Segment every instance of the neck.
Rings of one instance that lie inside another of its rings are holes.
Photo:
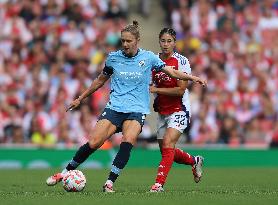
[[[169,58],[173,55],[174,52],[170,52],[172,53],[160,53],[160,58],[163,60],[165,60]]]
[[[132,57],[136,56],[138,53],[139,52],[139,48],[138,48],[135,53],[127,54],[123,51],[122,53],[127,57],[131,58]]]

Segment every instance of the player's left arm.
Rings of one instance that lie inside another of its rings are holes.
[[[153,93],[166,95],[171,96],[183,96],[184,93],[188,85],[188,81],[178,80],[177,85],[177,87],[169,88],[159,88],[152,85],[150,87],[150,92]]]
[[[184,73],[181,71],[173,69],[173,67],[171,66],[164,66],[162,69],[163,72],[167,74],[173,78],[175,78],[183,80],[190,80],[197,83],[202,84],[204,86],[208,85],[206,80],[196,76],[187,74],[188,73]]]

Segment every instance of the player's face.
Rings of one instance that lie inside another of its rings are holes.
[[[139,39],[135,39],[137,38],[132,34],[129,32],[122,32],[121,37],[121,41],[123,50],[125,54],[129,56],[133,56],[137,53],[138,49],[138,45]]]
[[[161,48],[161,52],[165,54],[172,54],[175,47],[175,43],[176,44],[174,39],[170,34],[166,33],[164,33],[159,40],[160,48]]]

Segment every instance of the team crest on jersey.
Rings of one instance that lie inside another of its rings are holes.
[[[139,66],[142,67],[145,65],[145,61],[143,60],[142,59],[139,63]]]

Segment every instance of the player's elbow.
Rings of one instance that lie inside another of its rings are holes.
[[[167,72],[167,73],[170,77],[175,78],[177,79],[178,77],[176,70],[171,68],[172,69],[168,69]]]
[[[176,75],[176,70],[169,66],[166,66],[163,71],[168,75],[173,78],[178,78],[177,73]]]

